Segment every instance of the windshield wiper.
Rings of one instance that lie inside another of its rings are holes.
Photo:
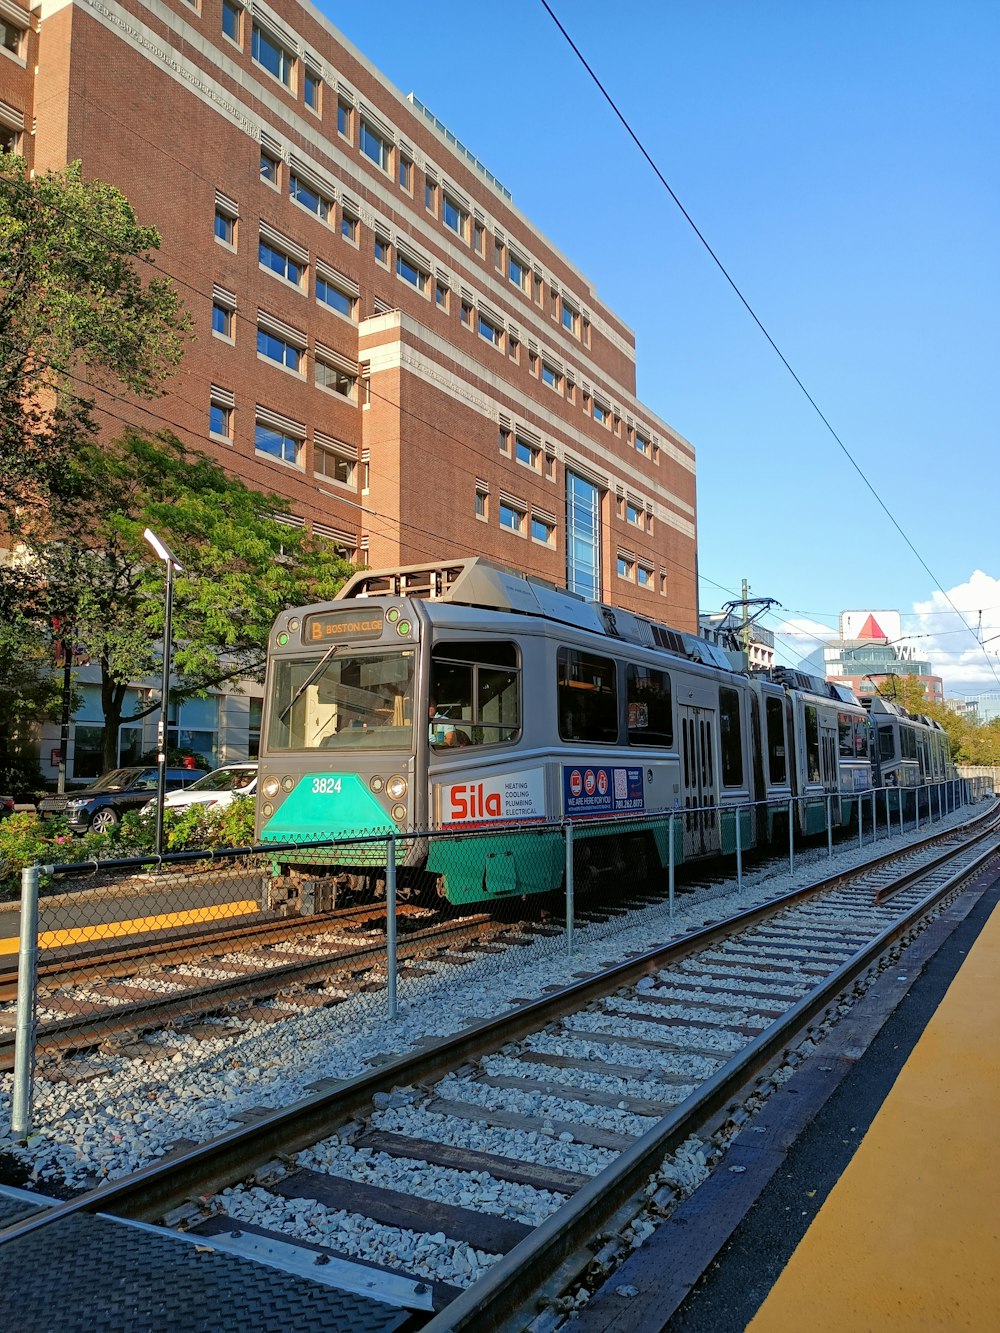
[[[317,665],[298,688],[287,705],[278,716],[278,723],[283,722],[295,704],[309,686],[314,683],[321,674],[332,657],[338,651],[339,645],[333,645],[321,659]]]

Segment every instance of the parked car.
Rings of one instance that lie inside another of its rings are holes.
[[[157,791],[158,769],[146,766],[117,769],[103,775],[89,787],[64,794],[51,794],[43,798],[38,805],[38,814],[43,819],[57,815],[64,815],[71,829],[76,833],[105,832],[117,824],[125,812],[142,809]],[[207,771],[199,768],[168,767],[165,773],[166,793],[190,786]]]
[[[257,761],[247,761],[223,766],[199,778],[185,789],[168,792],[164,799],[164,809],[177,813],[196,804],[221,808],[230,804],[238,796],[252,796],[256,790],[258,767]],[[142,812],[144,816],[155,812],[156,804],[155,798],[145,805]]]
[[[15,802],[13,796],[0,794],[0,820],[14,813],[15,809]]]

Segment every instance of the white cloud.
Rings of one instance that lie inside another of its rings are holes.
[[[916,620],[908,623],[912,643],[918,657],[930,659],[935,673],[943,678],[946,696],[952,697],[973,696],[984,693],[1000,693],[1000,580],[977,569],[967,582],[948,590],[947,595],[936,590],[928,601],[915,603],[913,609]],[[970,628],[965,629],[954,607]]]

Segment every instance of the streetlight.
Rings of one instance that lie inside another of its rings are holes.
[[[161,703],[157,741],[158,781],[156,799],[156,817],[155,850],[158,857],[162,854],[169,692],[172,627],[173,571],[182,572],[183,568],[171,551],[148,527],[143,534],[144,538],[165,565],[166,580],[165,587],[165,614],[163,634],[161,690]]]

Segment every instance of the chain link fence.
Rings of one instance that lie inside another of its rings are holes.
[[[925,830],[992,791],[992,781],[977,778],[920,789],[898,789],[570,822],[453,830],[422,830],[379,836],[26,869],[20,901],[0,906],[0,1061],[11,1072],[11,1127],[22,1138],[32,1126],[33,1091],[38,1081],[82,1088],[92,1080],[111,1079],[130,1062],[192,1075],[201,1067],[239,1071],[262,1059],[323,1077],[352,1077],[366,1061],[390,1054],[400,1019],[430,1000],[434,1018],[422,1017],[424,1036],[444,1035],[508,1005],[522,975],[544,976],[547,960],[571,954],[581,941],[635,931],[648,948],[667,937],[679,901],[698,901],[705,869],[691,852],[716,847],[738,888],[766,835],[768,864],[795,870],[797,858],[851,845],[864,849]],[[358,1042],[332,1075],[322,1049],[352,1033]]]

